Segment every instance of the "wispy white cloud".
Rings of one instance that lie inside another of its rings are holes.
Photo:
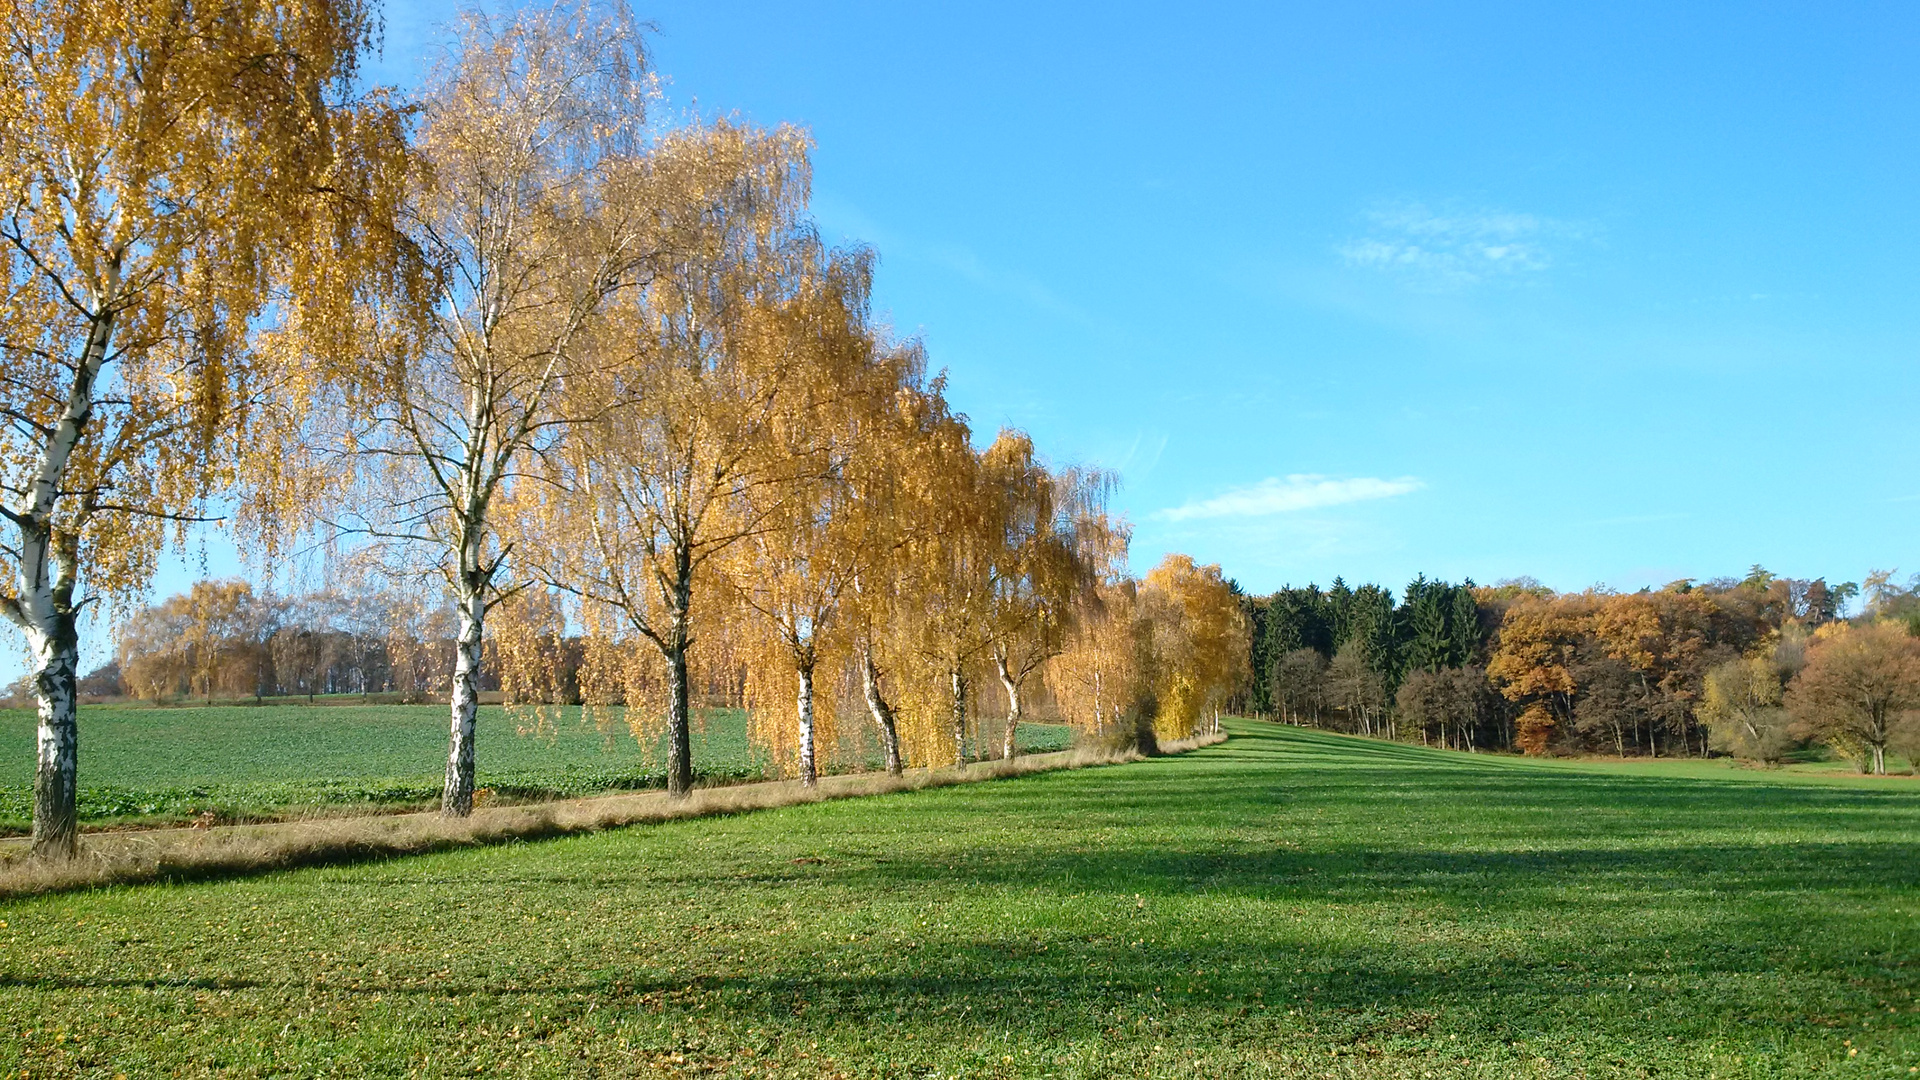
[[[1068,300],[1038,278],[1021,271],[991,265],[963,245],[932,244],[913,252],[980,288],[1019,299],[1036,309],[1077,324],[1083,328],[1115,341],[1121,337],[1118,331],[1088,310]]]
[[[1554,264],[1554,242],[1582,238],[1587,231],[1570,223],[1532,214],[1501,211],[1434,211],[1420,203],[1399,203],[1367,213],[1367,234],[1344,242],[1335,250],[1348,265],[1399,274],[1428,287],[1457,288],[1496,278],[1511,278],[1543,272]]]
[[[1159,511],[1155,516],[1170,521],[1267,516],[1399,496],[1418,490],[1424,485],[1414,477],[1387,479],[1369,477],[1337,479],[1315,474],[1293,474],[1283,478],[1269,478],[1247,487],[1230,490],[1214,497]]]
[[[1171,440],[1166,433],[1149,433],[1144,431],[1137,434],[1126,451],[1113,466],[1116,471],[1137,480],[1150,476]]]
[[[1669,512],[1650,514],[1620,516],[1590,520],[1584,523],[1589,526],[1600,526],[1654,524],[1685,520],[1694,515],[1684,512]]]
[[[1041,279],[1022,270],[995,265],[967,247],[895,232],[851,202],[824,191],[815,191],[812,202],[815,214],[829,235],[837,233],[845,240],[875,245],[887,258],[930,263],[981,289],[1017,299],[1038,310],[1113,341],[1125,338],[1119,329],[1086,308],[1074,303]]]

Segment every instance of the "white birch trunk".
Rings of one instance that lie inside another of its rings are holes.
[[[1003,759],[1012,760],[1017,754],[1016,734],[1022,714],[1019,684],[1013,679],[1003,654],[995,653],[995,663],[998,676],[1002,683],[1009,700],[1003,744]]]
[[[116,319],[104,299],[96,296],[96,310],[107,309],[92,322],[65,409],[43,445],[38,468],[20,503],[7,513],[19,537],[15,593],[0,609],[26,636],[35,664],[33,684],[37,707],[35,794],[30,851],[35,858],[70,859],[78,853],[77,784],[77,692],[78,640],[74,595],[78,574],[78,537],[54,528],[55,504],[68,475],[71,459],[91,418],[94,388],[106,361]],[[108,298],[118,293],[118,265],[109,269]]]
[[[882,695],[878,682],[878,672],[870,650],[863,650],[861,662],[863,692],[871,714],[880,732],[887,770],[890,775],[898,776],[903,773],[903,762],[896,722],[891,708]]]
[[[479,682],[484,634],[485,597],[483,589],[476,587],[471,576],[464,574],[459,602],[455,666],[450,699],[450,738],[443,793],[442,815],[448,817],[466,817],[472,813],[475,785],[475,741]]]
[[[488,486],[482,475],[488,416],[479,387],[469,387],[466,410],[467,438],[464,461],[457,473],[459,484],[452,548],[457,609],[454,671],[450,691],[449,747],[443,789],[442,816],[461,819],[472,814],[475,785],[475,742],[479,681],[483,657],[485,618],[493,571],[486,563],[485,539],[487,530]]]
[[[78,854],[77,779],[77,684],[78,650],[77,619],[71,602],[75,584],[73,544],[55,539],[46,529],[22,543],[23,571],[19,579],[22,622],[34,659],[33,686],[37,709],[35,794],[30,852],[37,858],[68,859]],[[29,575],[24,568],[37,565],[38,574]]]
[[[71,616],[61,620],[65,628],[52,635],[30,634],[38,666],[33,681],[38,710],[37,749],[31,852],[35,857],[65,859],[74,857],[78,851],[77,790],[77,639]]]
[[[77,687],[78,650],[77,615],[72,606],[77,556],[71,537],[59,537],[49,528],[23,525],[17,603],[9,612],[26,635],[34,659],[33,686],[37,707],[35,794],[30,849],[35,858],[69,859],[78,854],[77,781]]]
[[[967,690],[964,676],[958,668],[950,669],[951,707],[952,731],[955,749],[955,765],[966,763],[966,696]]]
[[[797,665],[797,709],[800,777],[803,786],[810,788],[818,785],[815,738],[814,693],[813,671],[810,664]]]

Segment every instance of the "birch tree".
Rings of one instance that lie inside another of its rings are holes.
[[[595,369],[572,382],[570,392],[594,418],[577,431],[550,477],[559,495],[537,517],[536,531],[545,530],[546,580],[576,596],[583,620],[593,631],[586,680],[616,687],[635,726],[655,692],[663,689],[669,794],[682,798],[692,790],[689,665],[695,641],[696,597],[717,586],[718,561],[732,546],[760,531],[811,465],[778,452],[777,431],[805,420],[811,343],[792,335],[787,305],[812,267],[806,256],[819,248],[803,218],[808,186],[807,142],[794,128],[763,131],[725,122],[676,131],[651,148],[645,163],[651,209],[668,239],[656,271],[643,288],[613,308]]]
[[[190,662],[189,690],[210,704],[232,660],[230,652],[241,631],[246,612],[254,600],[251,585],[238,579],[226,581],[201,581],[194,584],[186,598],[189,617],[181,638]]]
[[[1142,590],[1144,606],[1152,619],[1156,674],[1157,732],[1162,738],[1187,738],[1198,731],[1201,719],[1211,710],[1216,729],[1219,708],[1230,694],[1246,680],[1249,649],[1249,624],[1236,595],[1217,565],[1196,565],[1190,556],[1170,553],[1146,578]]]
[[[177,595],[137,611],[122,620],[117,628],[117,658],[127,690],[135,697],[154,702],[164,701],[183,692],[188,684],[191,662],[187,641],[192,614],[184,596]]]
[[[532,460],[551,453],[574,416],[562,389],[580,377],[592,322],[610,298],[639,284],[651,263],[652,207],[633,188],[649,85],[640,31],[623,6],[582,6],[526,10],[500,18],[471,11],[460,18],[457,44],[428,81],[418,139],[419,169],[403,218],[409,238],[434,272],[436,289],[419,304],[385,311],[371,331],[379,352],[367,369],[368,416],[353,440],[363,471],[356,512],[337,524],[389,547],[416,545],[453,594],[457,619],[442,814],[465,817],[472,809],[478,692],[488,611],[519,584],[506,569],[512,553],[500,540],[498,514]]]
[[[890,404],[891,423],[881,430],[892,439],[879,453],[883,467],[869,474],[861,505],[867,524],[863,561],[855,575],[846,613],[863,700],[881,741],[885,765],[891,775],[903,773],[909,745],[924,759],[936,741],[931,730],[924,686],[927,675],[920,650],[918,597],[938,579],[925,560],[939,550],[934,542],[942,515],[943,478],[963,455],[972,455],[965,421],[952,413],[944,397],[944,377],[925,378],[925,354],[917,342],[896,346],[892,359],[901,379]]]
[[[163,0],[23,0],[8,7],[0,101],[0,230],[7,280],[0,312],[0,512],[9,534],[0,551],[13,587],[0,597],[0,613],[23,633],[30,651],[39,718],[32,850],[41,857],[70,857],[77,849],[76,787],[78,746],[75,686],[82,613],[97,600],[126,601],[143,589],[169,536],[180,538],[184,523],[211,517],[214,497],[281,468],[261,406],[275,391],[287,353],[255,348],[257,324],[301,309],[312,331],[330,325],[343,282],[363,273],[334,265],[342,255],[368,260],[387,249],[350,223],[397,142],[398,125],[376,100],[349,101],[357,60],[375,25],[366,5],[352,0],[201,4]]]
[[[775,426],[767,452],[791,464],[792,483],[747,488],[745,519],[759,524],[740,547],[729,577],[743,605],[759,617],[761,647],[748,667],[757,704],[779,699],[775,687],[792,687],[795,709],[792,727],[774,718],[781,710],[755,710],[755,727],[778,753],[790,749],[805,787],[817,784],[819,745],[831,735],[836,709],[818,710],[816,674],[823,661],[839,661],[849,641],[844,611],[862,572],[872,569],[892,529],[888,518],[900,508],[888,495],[900,440],[892,408],[894,392],[908,374],[880,344],[866,321],[871,260],[865,251],[830,254],[789,306],[787,336],[813,359],[790,375],[801,380],[792,422]]]
[[[996,569],[1000,566],[1004,532],[1000,517],[1003,504],[991,486],[979,456],[964,444],[948,454],[931,480],[930,503],[934,511],[926,532],[916,540],[910,563],[917,577],[908,595],[918,599],[910,626],[920,666],[943,685],[952,763],[963,764],[968,758],[968,724],[973,678],[994,640],[993,607]]]
[[[1123,730],[1127,712],[1139,699],[1140,655],[1135,582],[1122,576],[1110,577],[1095,588],[1085,600],[1065,636],[1063,650],[1044,669],[1044,679],[1068,722],[1097,739]]]
[[[983,464],[1000,504],[995,517],[1001,528],[991,614],[993,638],[988,651],[1008,702],[1003,738],[1003,758],[1015,757],[1026,682],[1064,648],[1067,630],[1077,604],[1095,583],[1097,551],[1103,542],[1104,504],[1112,479],[1094,470],[1067,470],[1055,475],[1037,458],[1031,438],[1022,432],[1004,431],[984,455]]]

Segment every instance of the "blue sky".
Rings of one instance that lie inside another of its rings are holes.
[[[1755,561],[1786,574],[1857,580],[1873,567],[1920,570],[1920,443],[1910,419],[1920,382],[1918,7],[1892,4],[1541,4],[887,5],[673,2],[641,4],[672,109],[808,125],[817,140],[814,206],[828,236],[872,243],[881,255],[876,299],[899,332],[921,334],[975,428],[1026,427],[1053,459],[1117,469],[1141,572],[1168,550],[1186,550],[1260,592],[1288,583],[1532,575],[1563,590],[1738,574]],[[381,80],[409,83],[453,4],[391,7]],[[196,564],[163,575],[168,590],[199,572]]]

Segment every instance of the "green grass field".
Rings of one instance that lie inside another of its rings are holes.
[[[122,888],[0,904],[0,1071],[12,1075],[1059,1077],[1647,1077],[1912,1076],[1920,1066],[1920,784],[1728,770],[1697,775],[1453,754],[1239,721],[1230,742],[1176,758],[439,855],[207,883]]]
[[[444,770],[448,717],[446,705],[359,705],[330,702],[314,705],[180,707],[94,706],[81,708],[81,812],[91,825],[180,822],[209,811],[222,820],[260,819],[314,809],[395,808],[437,802]],[[521,723],[498,706],[481,709],[476,782],[499,797],[522,799],[565,797],[663,785],[665,743],[643,748],[623,726],[603,733],[570,708],[544,734],[520,733]],[[31,817],[35,719],[29,710],[0,711],[0,833],[25,831]],[[694,756],[697,774],[709,782],[758,778],[768,763],[748,742],[743,712],[712,709],[695,730]],[[1059,749],[1068,743],[1066,728],[1029,724],[1021,742],[1030,750]],[[858,738],[866,729],[848,724],[852,736],[838,750],[841,764],[864,764],[879,754]]]

